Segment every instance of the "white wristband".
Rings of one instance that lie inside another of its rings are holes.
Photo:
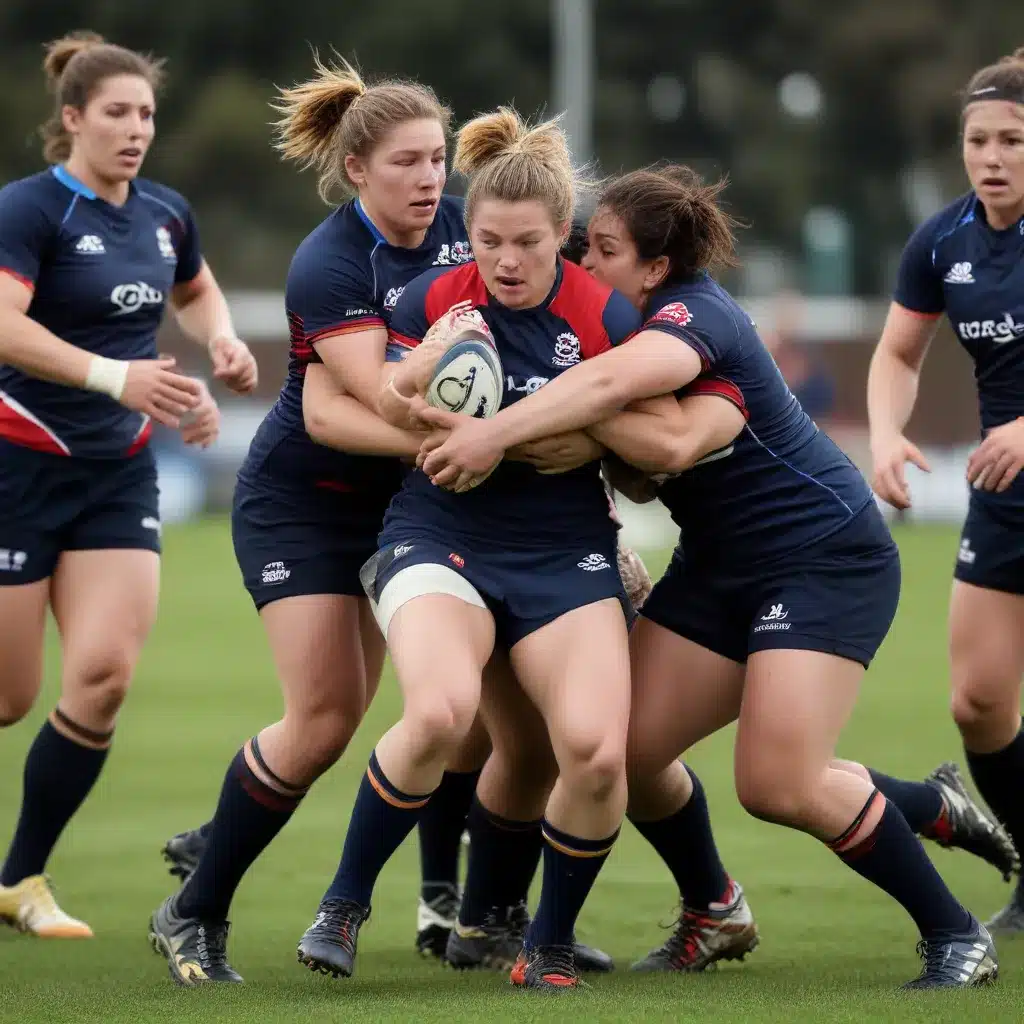
[[[85,384],[85,389],[105,394],[119,402],[124,389],[130,365],[128,361],[117,360],[99,356],[94,356],[91,360]]]

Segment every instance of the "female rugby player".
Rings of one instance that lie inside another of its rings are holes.
[[[927,471],[926,459],[904,433],[916,400],[921,367],[942,313],[974,362],[983,440],[968,462],[969,506],[956,558],[949,617],[953,717],[960,730],[970,771],[980,794],[1007,829],[1019,852],[1024,844],[1024,734],[1021,729],[1021,681],[1024,674],[1024,480],[1018,474],[1024,462],[1024,150],[1024,49],[976,73],[966,88],[962,114],[963,159],[971,190],[917,228],[904,250],[893,300],[869,373],[868,390],[874,490],[896,508],[910,508],[911,498],[903,470],[908,461]],[[988,923],[994,931],[1024,932],[1024,883],[1019,882],[1012,901]]]
[[[736,782],[739,799],[753,815],[815,834],[855,870],[901,902],[921,930],[924,968],[911,987],[955,987],[980,984],[998,973],[994,946],[986,930],[950,894],[896,805],[878,791],[863,768],[849,769],[833,761],[834,744],[854,705],[861,677],[889,628],[899,599],[900,567],[896,548],[861,476],[838,448],[814,426],[789,391],[748,317],[708,274],[708,267],[732,258],[731,226],[715,201],[720,186],[702,187],[686,169],[630,173],[606,186],[591,224],[587,269],[632,298],[645,317],[644,329],[631,344],[564,374],[523,402],[488,420],[462,420],[424,409],[420,418],[452,427],[450,437],[423,459],[423,470],[440,486],[469,487],[510,445],[597,421],[622,406],[616,379],[636,357],[631,347],[650,335],[682,341],[691,382],[734,403],[745,421],[731,446],[660,486],[659,497],[682,529],[674,560],[644,605],[631,637],[633,698],[628,756],[630,816],[667,859],[684,892],[702,878],[698,928],[681,921],[681,932],[695,946],[716,935],[728,956],[740,954],[751,936],[741,893],[720,868],[706,814],[693,811],[699,790],[677,756],[696,742],[737,718]],[[690,953],[662,948],[654,959]],[[686,666],[686,686],[679,686],[679,665]],[[717,918],[725,927],[703,926]]]
[[[616,540],[597,460],[570,473],[547,475],[511,461],[469,494],[435,488],[422,472],[410,473],[388,511],[377,555],[363,573],[404,694],[403,718],[378,742],[356,801],[341,862],[319,912],[342,920],[332,945],[300,950],[313,965],[334,974],[351,975],[359,926],[368,916],[373,888],[381,869],[412,828],[478,710],[483,669],[496,646],[508,649],[518,681],[540,710],[550,735],[560,774],[545,811],[544,883],[540,905],[526,936],[526,953],[512,974],[517,984],[539,988],[572,987],[578,982],[571,938],[575,919],[617,834],[625,804],[625,733],[628,716],[628,657],[622,587],[616,564]],[[460,131],[454,167],[469,175],[466,213],[476,264],[425,274],[405,290],[391,324],[391,340],[412,351],[396,368],[381,396],[381,411],[396,422],[406,421],[415,394],[422,394],[445,339],[427,338],[431,325],[461,302],[479,329],[491,332],[512,385],[504,390],[505,406],[517,405],[531,376],[556,377],[577,361],[586,361],[632,334],[639,320],[626,300],[557,256],[571,219],[576,181],[564,137],[553,122],[528,129],[514,111],[505,109],[470,122]],[[659,373],[625,373],[621,386],[627,400],[673,389],[686,372],[668,338],[650,345]]]
[[[110,748],[117,716],[156,613],[159,575],[160,527],[155,461],[147,446],[153,421],[182,430],[186,441],[205,445],[217,435],[218,412],[203,384],[177,373],[172,359],[157,357],[156,333],[168,301],[186,333],[209,348],[216,377],[241,393],[256,384],[256,364],[234,333],[224,296],[202,258],[190,208],[180,194],[137,176],[154,135],[155,91],[161,79],[161,63],[83,32],[49,44],[43,66],[57,99],[55,113],[43,130],[48,169],[0,189],[0,725],[12,725],[28,713],[40,689],[46,609],[51,606],[62,638],[62,695],[28,751],[20,816],[0,874],[0,917],[23,931],[46,937],[89,937],[90,928],[59,909],[42,872],[63,830],[95,784]]]
[[[389,320],[405,284],[432,266],[453,266],[471,258],[459,201],[443,194],[448,113],[428,87],[395,79],[367,86],[351,66],[329,67],[317,61],[315,78],[281,93],[278,147],[285,157],[318,170],[321,196],[339,189],[353,194],[303,241],[293,258],[285,293],[292,340],[289,374],[278,401],[257,432],[239,476],[232,519],[234,545],[243,578],[267,632],[284,697],[284,716],[245,744],[228,768],[214,820],[202,829],[173,838],[165,852],[188,879],[180,892],[166,901],[151,917],[151,941],[167,958],[172,975],[182,984],[241,980],[226,960],[227,913],[244,873],[287,822],[311,784],[340,758],[378,684],[385,649],[359,582],[359,568],[373,554],[385,509],[400,482],[399,456],[415,454],[419,439],[390,427],[373,414],[380,385]],[[438,919],[451,923],[458,902],[454,887],[460,841],[476,773],[448,773],[450,807],[424,836],[424,884],[440,890],[417,939],[437,942]],[[350,396],[345,416],[370,419],[371,444],[336,452],[317,443],[304,426],[303,397],[305,374],[322,362]]]

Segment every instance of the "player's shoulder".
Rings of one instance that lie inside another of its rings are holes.
[[[73,198],[73,194],[60,183],[48,169],[41,172],[9,182],[0,188],[0,208],[12,212],[29,212],[55,217],[58,222],[63,214],[65,208]]]
[[[341,274],[361,280],[372,278],[372,269],[369,259],[373,244],[361,222],[354,212],[352,203],[347,203],[332,212],[306,235],[298,245],[292,258],[290,273],[315,273],[331,275]]]
[[[579,340],[585,353],[591,356],[601,351],[606,339],[611,345],[617,345],[634,334],[640,325],[640,314],[623,294],[597,279],[577,264],[561,259],[560,264],[560,279],[556,294],[549,304],[549,311],[562,321],[568,324]]]
[[[958,197],[918,225],[908,240],[907,249],[918,248],[932,257],[939,245],[956,244],[963,231],[977,224],[976,215],[976,197],[972,191]]]
[[[167,185],[150,179],[138,178],[134,183],[137,194],[152,207],[155,213],[160,216],[169,214],[184,227],[191,214],[191,207],[187,199],[179,192]]]
[[[468,303],[473,306],[486,306],[489,301],[488,293],[475,261],[451,266],[440,266],[432,267],[419,275],[408,285],[402,295],[403,300],[421,302],[428,320],[433,322],[455,305],[461,303]]]
[[[724,327],[739,328],[749,319],[734,298],[709,275],[702,274],[691,280],[671,285],[654,293],[645,310],[644,326],[654,329],[660,324],[667,324],[679,328],[692,326],[696,329],[702,328],[710,332]]]

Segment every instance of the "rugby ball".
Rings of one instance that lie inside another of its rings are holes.
[[[487,336],[473,328],[460,331],[455,341],[438,361],[424,396],[427,403],[432,407],[479,418],[491,418],[499,410],[503,396],[504,372],[495,346]]]

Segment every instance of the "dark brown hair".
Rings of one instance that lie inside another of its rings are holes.
[[[283,117],[275,123],[276,135],[275,148],[287,159],[298,162],[303,169],[314,167],[318,170],[318,191],[326,203],[332,191],[336,186],[351,194],[353,187],[345,168],[345,156],[368,156],[388,131],[405,122],[423,119],[437,119],[447,136],[452,115],[429,87],[412,81],[389,79],[367,85],[354,67],[342,58],[340,65],[323,63],[314,51],[314,77],[293,87],[279,89],[278,99],[271,107]]]
[[[1020,47],[1011,54],[1002,58],[997,62],[981,69],[974,74],[963,93],[962,99],[965,109],[970,103],[985,100],[986,95],[974,96],[981,90],[988,90],[1003,95],[991,95],[993,99],[1012,99],[1024,104],[1024,47]]]
[[[105,79],[119,75],[139,76],[148,81],[155,92],[162,82],[164,61],[106,42],[102,36],[90,31],[78,31],[46,44],[43,66],[49,88],[55,95],[55,112],[39,131],[44,141],[44,158],[51,163],[63,162],[71,153],[71,139],[63,125],[62,110],[66,105],[82,111],[98,87]]]
[[[712,184],[704,184],[697,173],[687,166],[666,164],[633,171],[610,180],[601,190],[598,205],[621,219],[636,246],[638,255],[642,260],[653,260],[660,256],[668,257],[670,265],[664,283],[669,284],[686,279],[701,271],[737,266],[733,229],[742,225],[719,207],[718,198],[728,183],[724,178]]]

